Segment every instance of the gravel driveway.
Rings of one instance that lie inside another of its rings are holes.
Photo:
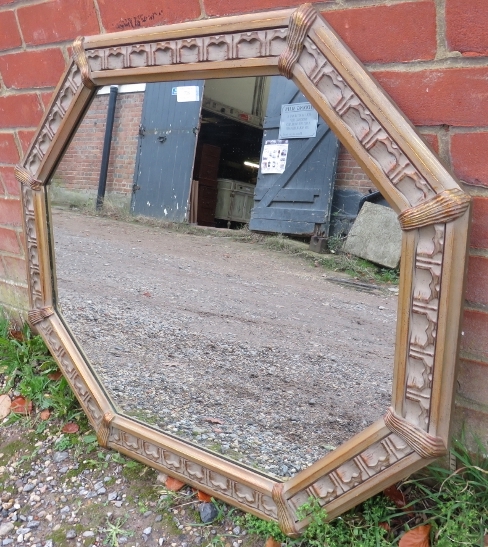
[[[54,209],[53,216],[60,307],[66,319],[116,404],[126,413],[134,415],[162,429],[280,477],[292,476],[383,415],[390,402],[397,297],[387,289],[363,292],[327,281],[329,273],[300,259],[253,244],[218,236],[214,230],[203,230],[197,235],[176,233],[163,229]]]

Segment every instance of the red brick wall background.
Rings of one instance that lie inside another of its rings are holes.
[[[345,148],[341,144],[339,151],[337,166],[335,185],[336,189],[345,188],[354,190],[363,194],[367,194],[370,190],[376,192],[376,188],[355,160]]]
[[[55,180],[67,189],[88,190],[97,190],[101,163],[106,122],[109,95],[97,95],[92,103],[88,112],[76,133],[55,173]],[[138,133],[144,96],[144,92],[118,94],[117,98],[107,179],[106,191],[128,194],[132,191],[133,178],[138,141]]]
[[[488,429],[488,166],[485,149],[488,144],[488,2],[483,0],[326,0],[314,3],[439,154],[441,158],[461,179],[474,201],[457,416],[458,421],[466,419],[470,427],[486,438]],[[27,302],[23,239],[18,185],[13,176],[13,167],[25,151],[68,59],[69,47],[75,36],[84,35],[298,5],[297,0],[167,0],[159,5],[150,0],[30,0],[0,0],[0,304],[24,310]]]

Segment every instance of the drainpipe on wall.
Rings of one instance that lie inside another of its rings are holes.
[[[105,133],[104,140],[99,182],[97,199],[96,204],[96,210],[100,210],[103,204],[105,194],[108,169],[112,137],[115,110],[118,90],[118,86],[111,86],[108,107]]]

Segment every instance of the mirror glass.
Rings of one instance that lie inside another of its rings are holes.
[[[339,242],[363,194],[374,188],[310,106],[292,82],[280,77],[252,78],[133,85],[99,90],[49,183],[57,282],[57,307],[120,412],[244,465],[285,480],[302,470],[381,417],[390,404],[396,318],[396,289],[377,282],[367,283],[326,268],[334,257],[309,251],[310,235],[329,236],[329,242]],[[108,163],[103,154],[111,101],[114,111]],[[97,190],[106,170],[106,184],[102,214],[96,214]],[[337,206],[337,195],[342,199],[357,200],[349,207]]]

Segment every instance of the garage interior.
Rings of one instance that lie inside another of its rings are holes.
[[[200,225],[211,226],[235,226],[249,221],[256,182],[263,134],[263,123],[269,92],[269,79],[265,77],[251,77],[249,78],[210,80],[205,83],[199,132],[196,149],[190,204],[189,221]]]

